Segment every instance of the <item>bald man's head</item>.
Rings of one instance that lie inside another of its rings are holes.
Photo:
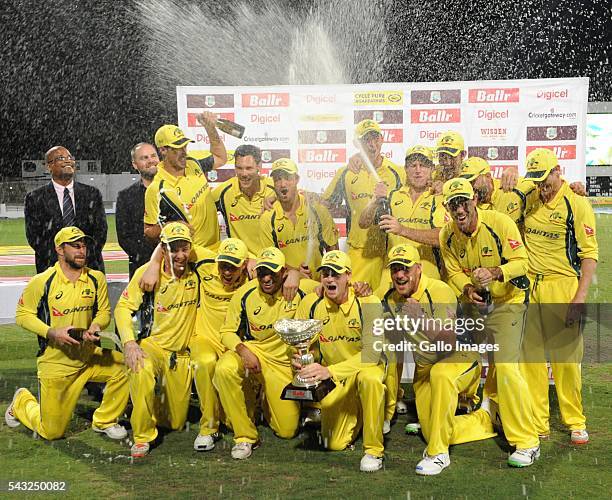
[[[73,179],[75,171],[75,161],[68,149],[62,146],[54,146],[45,153],[45,159],[53,180],[62,185],[68,185]]]

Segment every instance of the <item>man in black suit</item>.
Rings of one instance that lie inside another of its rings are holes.
[[[48,184],[28,193],[25,198],[25,209],[26,236],[30,246],[34,249],[37,274],[42,272],[58,261],[53,238],[62,227],[76,226],[94,239],[87,253],[87,267],[104,272],[102,249],[106,241],[107,233],[107,225],[101,192],[97,188],[74,181],[75,167],[75,159],[64,146],[55,146],[46,153],[45,159],[53,180]]]
[[[155,147],[147,143],[138,143],[131,150],[132,165],[140,174],[140,179],[118,193],[116,208],[116,229],[119,244],[129,257],[129,274],[130,280],[136,269],[148,262],[156,243],[144,236],[144,225],[143,221],[144,207],[144,198],[146,189],[153,179],[157,171],[157,166],[159,158]]]

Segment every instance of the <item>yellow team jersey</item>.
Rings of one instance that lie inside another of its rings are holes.
[[[149,338],[161,348],[169,351],[180,352],[186,348],[194,331],[197,309],[200,297],[198,276],[190,266],[179,279],[175,279],[169,274],[162,270],[153,295],[153,324]],[[132,340],[137,340],[132,319],[132,314],[139,310],[146,294],[139,288],[139,281],[149,264],[145,264],[138,269],[123,292],[115,308],[115,322],[123,344]]]
[[[429,189],[423,192],[413,204],[409,188],[405,186],[397,190],[391,192],[389,196],[389,204],[391,215],[397,218],[402,225],[408,228],[420,230],[426,230],[440,228],[449,220],[442,202],[442,195],[432,195]],[[397,235],[389,234],[388,248],[400,244],[409,243],[419,251],[423,271],[430,277],[439,279],[442,262],[440,250],[424,244],[418,243]]]
[[[450,286],[440,280],[431,278],[422,273],[418,288],[410,297],[419,302],[426,318],[439,319],[443,322],[448,319],[456,318],[457,304],[456,295]],[[434,363],[445,356],[439,349],[426,348],[432,343],[421,329],[416,329],[406,333],[405,339],[414,345],[414,355],[415,361],[426,364]],[[403,317],[402,306],[406,302],[406,298],[400,295],[392,287],[386,290],[378,289],[376,294],[381,300],[386,315]]]
[[[529,282],[526,276],[528,265],[527,253],[517,226],[510,217],[503,213],[491,210],[487,211],[477,208],[478,220],[477,228],[469,237],[459,230],[453,220],[445,225],[440,234],[440,242],[443,258],[448,275],[449,282],[461,292],[466,284],[471,283],[471,274],[474,269],[481,267],[499,267],[503,274],[503,282],[495,281],[489,286],[494,303],[523,303],[528,293]]]
[[[204,337],[220,351],[224,350],[221,341],[220,330],[224,323],[231,299],[239,288],[231,289],[226,288],[220,278],[217,264],[214,259],[216,254],[207,249],[195,246],[194,249],[196,257],[195,269],[200,279],[200,305],[197,312],[195,334]]]
[[[312,291],[320,284],[316,281],[304,279],[300,281],[300,285],[297,293],[291,302],[287,302],[282,295],[282,289],[272,295],[264,293],[260,288],[257,280],[252,280],[241,287],[232,297],[226,319],[221,329],[221,341],[227,349],[234,350],[239,343],[246,342],[248,346],[255,345],[258,349],[267,353],[284,365],[290,366],[290,357],[287,350],[287,346],[274,331],[273,326],[277,320],[293,318],[299,304],[304,296]]]
[[[510,192],[506,192],[501,189],[501,181],[497,179],[493,179],[493,191],[490,203],[481,203],[477,206],[484,210],[496,210],[507,215],[517,224],[521,224],[523,220],[523,216],[526,205],[526,196],[533,188],[533,184],[525,181],[521,182]]]
[[[374,319],[382,317],[383,311],[380,300],[376,296],[361,297],[357,298],[350,287],[347,302],[338,305],[326,298],[313,293],[306,295],[302,300],[294,317],[300,319],[320,319],[323,323],[323,328],[319,336],[318,344],[320,355],[320,363],[328,368],[334,379],[341,380],[347,378],[366,366],[376,365],[379,361],[376,357],[373,348],[373,331]]]
[[[347,243],[354,248],[372,248],[379,255],[385,251],[384,243],[380,243],[384,236],[377,227],[373,226],[367,229],[360,229],[358,222],[361,214],[372,199],[377,180],[367,169],[363,168],[356,174],[352,172],[345,166],[338,170],[331,183],[323,194],[322,198],[334,205],[339,205],[346,201],[347,209],[346,225],[347,231]],[[405,171],[384,157],[381,166],[377,169],[377,173],[380,178],[387,186],[389,192],[400,188],[404,185]]]
[[[547,203],[542,203],[536,190],[528,197],[525,215],[525,241],[529,257],[529,273],[550,276],[580,276],[581,260],[586,258],[598,260],[598,246],[596,238],[595,217],[588,198],[576,195],[565,181],[553,199]]]
[[[272,210],[264,212],[260,220],[260,243],[263,248],[273,246],[279,248],[284,254],[287,265],[293,268],[298,268],[305,260],[310,250],[311,258],[308,264],[314,276],[318,276],[315,270],[319,267],[325,248],[332,247],[338,244],[338,232],[329,211],[319,203],[308,203],[306,199],[302,194],[298,194],[299,200],[299,206],[296,212],[296,221],[295,225],[286,215],[279,201],[274,203]]]
[[[264,198],[275,196],[272,178],[261,176],[260,181],[260,188],[250,200],[240,190],[238,178],[234,177],[215,187],[212,192],[213,198],[225,220],[227,231],[227,236],[240,239],[246,244],[249,252],[257,256],[263,248],[261,244],[259,232],[259,222],[263,209]]]
[[[40,349],[37,360],[38,372],[46,377],[60,377],[72,374],[84,367],[95,346],[90,342],[83,342],[78,346],[60,346],[53,343],[47,343],[47,332],[50,327],[55,328],[71,325],[77,328],[89,328],[92,323],[96,323],[103,329],[107,327],[111,320],[106,279],[103,273],[85,268],[76,282],[72,283],[64,274],[59,263],[57,263],[45,271],[33,277],[24,290],[18,302],[16,313],[16,324],[38,335]]]
[[[187,160],[186,175],[177,177],[170,174],[164,167],[163,161],[158,164],[158,171],[153,181],[147,188],[145,194],[145,200],[144,223],[154,225],[160,222],[166,222],[182,220],[190,224],[193,229],[193,239],[195,244],[208,247],[215,247],[218,243],[220,238],[216,207],[206,178],[193,160]],[[200,175],[195,174],[196,170],[200,171]]]

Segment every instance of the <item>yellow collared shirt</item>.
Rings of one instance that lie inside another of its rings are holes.
[[[445,225],[440,234],[440,243],[444,262],[447,270],[449,282],[460,291],[471,281],[471,274],[474,269],[481,267],[500,267],[503,274],[503,282],[495,281],[489,286],[494,303],[522,303],[525,299],[524,287],[528,287],[526,275],[528,266],[527,252],[516,224],[505,214],[491,210],[482,210],[477,207],[478,223],[473,235],[467,236],[457,228],[455,222],[451,221]]]
[[[185,171],[185,176],[176,177],[172,175],[165,169],[163,161],[158,164],[158,172],[152,182],[147,188],[145,194],[145,202],[144,223],[154,225],[159,223],[160,207],[163,215],[171,214],[172,220],[183,220],[190,224],[193,229],[193,238],[195,244],[208,247],[214,247],[219,243],[220,235],[216,208],[211,191],[205,176],[195,174],[197,166],[192,160],[187,160],[187,167]]]
[[[546,204],[541,201],[537,190],[529,195],[525,215],[525,241],[529,257],[529,273],[547,276],[580,276],[580,260],[587,258],[598,260],[598,248],[594,213],[588,199],[574,194],[567,182],[563,181],[563,185],[553,199]]]
[[[286,216],[281,204],[277,201],[273,206],[272,210],[265,212],[260,219],[260,240],[262,248],[274,246],[280,249],[285,256],[287,265],[296,269],[304,262],[311,244],[311,258],[308,264],[314,276],[319,276],[315,271],[320,264],[324,248],[335,246],[338,242],[338,232],[328,210],[319,203],[309,204],[303,195],[299,194],[299,206],[296,212],[296,225]]]
[[[265,198],[275,196],[273,182],[271,178],[263,176],[260,179],[260,188],[250,200],[240,190],[238,178],[234,177],[222,183],[213,189],[212,194],[215,201],[226,222],[227,236],[240,239],[246,244],[249,252],[258,256],[262,248],[259,233],[259,222],[262,212]]]
[[[339,205],[345,201],[347,206],[347,216],[346,220],[347,234],[347,242],[352,248],[380,247],[382,234],[378,228],[373,226],[367,229],[360,229],[358,222],[361,214],[372,199],[377,181],[368,169],[363,168],[356,174],[352,172],[345,166],[338,170],[331,183],[323,194],[323,199],[335,205]],[[404,185],[405,177],[405,170],[384,157],[381,166],[377,169],[377,173],[380,178],[387,186],[389,192],[400,188]]]
[[[493,179],[493,191],[490,203],[483,203],[479,204],[479,208],[483,210],[496,210],[507,215],[517,224],[521,224],[523,220],[524,211],[526,204],[526,193],[533,189],[533,184],[528,182],[519,182],[519,185],[511,191],[506,192],[501,189],[501,181],[497,179]]]
[[[56,264],[45,271],[33,277],[24,290],[18,302],[16,313],[16,324],[46,339],[48,329],[71,325],[77,328],[89,328],[92,323],[96,323],[103,329],[107,327],[111,320],[106,279],[103,273],[85,268],[76,282],[72,283],[61,270],[60,263]],[[53,343],[47,345],[42,356],[37,358],[38,371],[47,377],[66,376],[84,367],[95,346],[90,342],[84,342],[79,346],[59,346]],[[47,301],[42,301],[47,283],[48,283]]]

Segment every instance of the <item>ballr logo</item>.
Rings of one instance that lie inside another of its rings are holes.
[[[470,89],[468,101],[471,103],[492,102],[519,102],[519,88],[495,88],[493,89]]]
[[[403,129],[382,129],[383,139],[385,143],[403,143]]]
[[[242,94],[242,107],[288,107],[290,102],[289,93],[259,93],[255,94]]]
[[[536,97],[540,99],[548,100],[559,99],[568,99],[568,89],[564,89],[562,90],[541,90],[537,92]]]
[[[556,146],[544,145],[535,145],[533,146],[528,146],[526,149],[526,154],[528,154],[532,151],[537,148],[544,148],[552,150],[555,154],[559,160],[571,160],[576,159],[576,145],[560,145]]]
[[[454,108],[450,109],[431,109],[411,110],[411,123],[458,123],[461,119],[461,110],[458,108]]]
[[[331,104],[336,102],[336,95],[306,95],[306,104]]]
[[[298,152],[298,162],[311,163],[341,163],[346,161],[346,149],[300,149]]]

